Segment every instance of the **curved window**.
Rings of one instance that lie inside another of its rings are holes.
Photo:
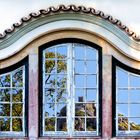
[[[99,58],[98,49],[92,48],[87,45],[76,43],[63,43],[61,44],[53,46],[44,50],[43,51],[43,65],[42,63],[43,71],[43,106],[42,117],[43,119],[42,126],[43,135],[57,135],[63,136],[60,134],[71,136],[86,136],[92,135],[96,136],[99,135]]]
[[[20,67],[15,69],[15,70],[5,73],[2,73],[5,72],[7,70],[14,69],[12,68],[1,70],[2,74],[0,74],[0,136],[25,136],[25,96],[25,77],[26,67],[27,66],[23,65]]]
[[[132,68],[128,67],[125,69],[122,68],[118,66],[116,68],[116,100],[115,98],[116,106],[116,111],[115,115],[116,125],[116,135],[119,136],[135,136],[140,135],[140,75],[134,72]],[[130,70],[131,72],[128,71]]]

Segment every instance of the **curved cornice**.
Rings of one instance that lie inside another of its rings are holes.
[[[35,19],[39,17],[53,14],[58,13],[64,12],[65,13],[69,12],[80,13],[91,14],[89,15],[97,16],[101,18],[106,20],[115,25],[122,30],[129,36],[131,37],[136,41],[140,41],[140,36],[136,35],[136,33],[132,31],[119,20],[118,19],[114,19],[112,16],[108,15],[107,15],[103,12],[99,10],[97,10],[93,8],[87,8],[83,6],[79,6],[71,5],[67,6],[61,5],[57,7],[49,7],[49,8],[45,10],[46,9],[42,9],[35,13],[31,13],[26,17],[21,18],[20,22],[16,23],[15,23],[10,27],[12,28],[7,29],[2,33],[0,35],[0,39],[4,39],[5,38],[13,32],[18,28],[25,25],[23,24],[26,23],[33,19]]]

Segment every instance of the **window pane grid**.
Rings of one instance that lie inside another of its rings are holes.
[[[67,53],[62,51],[61,46],[62,45],[57,45],[60,47],[61,53],[57,53],[58,48],[55,46],[51,47],[52,52],[56,53],[54,54],[55,58],[57,56],[62,57],[58,54],[64,54],[64,52],[67,56],[63,59],[53,58],[49,59],[51,58],[44,59],[46,55],[47,51],[47,49],[43,52],[43,70],[44,68],[45,63],[44,61],[55,61],[54,69],[54,73],[48,72],[43,73],[43,78],[45,74],[47,76],[49,75],[54,76],[56,80],[60,82],[63,77],[63,80],[65,75],[66,77],[66,81],[64,81],[65,85],[66,86],[61,89],[66,89],[67,95],[68,93],[68,98],[66,102],[65,101],[59,102],[56,101],[56,95],[55,96],[55,130],[51,131],[45,131],[45,122],[44,120],[48,118],[53,118],[51,117],[44,117],[43,122],[43,134],[56,135],[61,133],[61,131],[57,131],[57,127],[59,118],[61,119],[65,119],[66,118],[67,129],[68,135],[73,136],[81,133],[79,130],[78,134],[74,129],[75,119],[77,118],[82,119],[83,122],[84,120],[84,126],[82,126],[83,131],[86,136],[86,130],[88,133],[88,131],[92,132],[97,131],[98,127],[98,111],[96,111],[98,107],[98,96],[97,98],[98,92],[98,63],[97,50],[91,49],[84,45],[73,43],[74,44],[68,43],[66,44],[61,44],[64,45],[66,49],[67,47]],[[67,112],[69,115],[65,117],[63,116],[57,116],[57,109],[58,103],[61,104],[61,103],[66,104],[67,108]],[[79,104],[78,103],[84,104],[85,108],[84,113],[85,111],[84,116],[75,116],[75,104]],[[87,109],[86,110],[87,107],[92,108],[93,105],[97,106],[93,109],[95,109],[94,115],[90,116],[86,113]],[[83,95],[77,99],[77,103],[75,99],[76,97],[75,93],[77,89],[82,90],[83,88]],[[64,64],[64,69],[66,68],[63,73],[64,74],[60,74],[63,72],[56,70],[61,68],[60,67],[58,61],[61,63],[61,62],[66,63],[66,66]],[[92,55],[94,54],[94,58],[92,59],[93,56],[88,58],[88,56],[86,52],[87,48],[91,51],[94,52]],[[58,92],[59,88],[57,82],[56,82],[54,87],[49,87],[55,90],[55,94],[59,93]],[[79,69],[77,69],[77,63],[78,63],[80,64],[78,65],[83,67],[82,71]],[[44,84],[43,93],[45,93],[45,88],[47,88],[44,81],[43,84]],[[49,102],[45,101],[43,97],[43,99],[44,107],[46,103],[51,103],[51,101]],[[95,130],[93,130],[94,128],[90,125],[92,124],[93,126],[93,122],[95,126],[96,124]],[[93,100],[89,100],[87,99],[93,96]],[[89,65],[93,65],[93,71],[92,69]],[[79,48],[81,51],[81,55],[78,51]],[[89,77],[95,76],[95,78],[93,79]],[[94,92],[94,96],[90,93]],[[95,133],[92,133],[92,135],[95,135]],[[80,102],[78,100],[82,100]],[[98,132],[96,134],[98,136]]]
[[[140,114],[139,110],[140,106],[140,101],[136,100],[134,100],[135,99],[134,96],[136,95],[133,95],[136,91],[137,90],[139,90],[140,86],[140,84],[138,88],[138,84],[135,88],[135,86],[133,86],[135,83],[135,81],[132,81],[133,76],[137,76],[137,82],[140,78],[140,76],[137,75],[126,71],[121,69],[117,67],[116,88],[117,86],[116,91],[116,125],[117,135],[126,134],[128,133],[133,135],[133,132],[138,132],[140,129]],[[127,86],[124,88],[123,86],[122,88],[119,82],[122,81],[121,82],[124,80],[121,81],[121,78],[123,78],[128,80],[123,83],[127,83]],[[139,97],[140,93],[138,91],[137,96]],[[135,90],[135,92],[133,92],[133,94],[130,93],[134,90]],[[122,77],[120,74],[120,72],[123,75]],[[128,77],[126,78],[127,77],[124,78],[124,75]],[[131,83],[133,83],[133,84],[131,87]],[[132,98],[134,98],[133,101],[132,102]]]
[[[24,135],[25,132],[24,127],[24,94],[25,86],[24,88],[25,67],[23,66],[11,72],[4,74],[0,75],[0,82],[1,80],[0,89],[0,110],[0,121],[1,126],[0,128],[0,132],[3,136],[4,134],[8,135],[13,134],[11,135],[18,134]],[[8,101],[3,100],[3,98],[9,98]],[[8,124],[6,124],[9,120],[9,127],[9,128],[6,127]],[[9,83],[9,86],[3,84],[3,82],[5,83]],[[7,78],[6,79],[7,76],[5,75],[9,75],[9,78]],[[6,76],[5,79],[4,78],[3,76]],[[4,105],[8,105],[7,107]],[[18,92],[13,92],[16,91]],[[20,94],[20,96],[18,95]],[[19,106],[20,104],[20,108]],[[20,93],[19,92],[20,90]],[[9,95],[6,95],[7,94]],[[21,116],[18,116],[19,115]]]

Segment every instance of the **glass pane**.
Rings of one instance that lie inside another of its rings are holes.
[[[140,130],[140,118],[130,118],[130,130]]]
[[[86,61],[86,66],[87,66],[86,70],[88,74],[96,74],[97,72],[97,62],[95,61]]]
[[[48,59],[52,59],[56,57],[55,54],[55,48],[53,46],[52,48],[48,48],[46,49],[45,58]]]
[[[55,131],[55,118],[46,118],[45,121],[45,131]]]
[[[47,73],[54,74],[56,70],[55,60],[45,60],[45,72]]]
[[[55,116],[55,104],[46,104],[45,107],[45,116],[47,117],[51,117]]]
[[[56,104],[57,110],[57,116],[59,117],[63,116],[67,116],[67,105],[65,104]]]
[[[45,86],[48,88],[55,88],[56,83],[56,79],[55,75],[47,75],[45,78]]]
[[[128,118],[124,117],[125,118],[119,117],[118,120],[118,130],[123,131],[129,130],[128,129]]]
[[[97,87],[97,82],[96,75],[88,75],[87,78],[87,82],[86,80],[87,84],[86,86],[89,87]]]
[[[57,73],[62,74],[66,73],[67,71],[67,65],[66,61],[64,61],[58,60],[57,63]]]
[[[75,83],[76,87],[84,87],[85,85],[84,86],[85,80],[85,76],[83,75],[76,75],[75,78]]]
[[[133,87],[140,87],[140,76],[132,75],[130,75],[130,86]]]
[[[0,87],[10,87],[10,74],[6,74],[8,75],[1,75],[0,78]]]
[[[97,50],[96,50],[92,48],[86,48],[86,59],[89,60],[96,60],[97,58],[96,59],[97,55]]]
[[[57,131],[67,131],[67,127],[66,118],[57,118]]]
[[[22,116],[23,112],[21,111],[23,111],[22,104],[18,103],[19,104],[12,104],[12,116]]]
[[[86,100],[88,102],[95,102],[96,104],[97,100],[97,90],[89,89],[87,89]]]
[[[17,70],[12,73],[12,86],[15,87],[23,87],[23,70],[21,69],[19,70]]]
[[[128,73],[122,70],[118,69],[117,70],[117,78],[118,84],[117,82],[118,86],[119,87],[128,87]]]
[[[13,89],[12,92],[12,98],[13,102],[22,102],[22,99],[23,89]]]
[[[10,119],[8,118],[0,118],[0,131],[10,131]]]
[[[67,55],[67,44],[61,44],[63,45],[58,45],[61,47],[57,47],[57,59],[66,59]]]
[[[85,100],[85,91],[82,89],[75,89],[75,102],[84,102]]]
[[[84,74],[85,72],[85,62],[83,61],[75,61],[75,73],[78,74]]]
[[[130,92],[130,102],[140,102],[140,90],[130,90],[129,94]]]
[[[86,130],[89,131],[96,131],[96,118],[87,118],[86,121]]]
[[[130,116],[133,117],[140,117],[140,104],[131,104],[129,105],[130,109]]]
[[[75,118],[75,131],[85,131],[85,119],[83,118]]]
[[[10,102],[10,89],[0,89],[0,102]]]
[[[128,90],[122,90],[118,89],[118,95],[117,93],[118,97],[118,101],[116,102],[128,103]]]
[[[58,75],[57,78],[57,88],[66,88],[67,84],[67,79],[66,75]]]
[[[67,93],[66,89],[59,88],[61,89],[57,89],[56,98],[56,102],[66,102],[67,100]]]
[[[85,104],[81,103],[76,103],[75,106],[75,116],[85,116]]]
[[[12,131],[18,131],[16,132],[23,131],[22,128],[23,128],[22,123],[22,119],[18,118],[13,118],[12,121]]]
[[[127,117],[128,115],[128,105],[126,104],[119,104],[117,105],[118,113],[117,111],[118,115],[119,116],[123,116]]]
[[[55,89],[51,88],[47,89],[45,89],[45,98],[46,100],[45,101],[49,103],[54,103],[55,101]]]
[[[94,103],[87,103],[86,106],[86,116],[96,116],[96,104]]]
[[[0,104],[0,116],[10,116],[10,104]]]
[[[85,47],[75,47],[75,59],[77,59],[84,60],[85,56]],[[79,43],[78,45],[80,45]],[[79,52],[80,52],[80,53],[79,54]]]

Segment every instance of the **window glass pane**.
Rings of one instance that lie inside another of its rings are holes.
[[[135,90],[134,88],[133,90],[128,91],[130,92],[130,102],[136,102],[134,103],[139,102],[140,102],[140,90],[138,89]]]
[[[97,127],[96,129],[96,118],[87,118],[86,121],[86,130],[89,131],[96,131]]]
[[[83,75],[76,75],[75,78],[75,86],[78,87],[84,87],[85,85],[85,76]]]
[[[92,48],[87,47],[86,50],[86,59],[89,60],[96,60],[97,58],[97,50],[96,50]]]
[[[18,103],[16,104],[12,104],[12,116],[22,116],[23,112],[22,110],[23,110],[22,104]]]
[[[75,47],[74,51],[75,49],[75,59],[78,60],[84,60],[85,56],[85,47]],[[78,45],[79,45],[79,44],[78,43]]]
[[[45,57],[47,59],[54,59],[56,57],[55,53],[56,55],[55,50],[55,48],[49,48],[46,50]]]
[[[96,74],[97,72],[97,64],[96,63],[98,62],[94,61],[86,61],[86,67],[87,65],[86,72],[88,74]]]
[[[22,102],[23,90],[24,89],[13,89],[12,92],[12,101],[15,102]]]
[[[128,103],[128,90],[124,90],[118,89],[118,102],[123,103]]]
[[[85,116],[85,104],[81,103],[76,103],[75,106],[75,116]]]
[[[57,118],[57,131],[67,131],[67,127],[66,118]]]
[[[118,104],[117,106],[118,112],[118,116],[123,116],[127,117],[128,115],[128,104]]]
[[[55,89],[51,88],[47,88],[49,89],[45,89],[45,98],[47,103],[54,103],[55,101]]]
[[[45,71],[46,73],[55,74],[56,70],[56,67],[55,60],[45,60]]]
[[[47,75],[45,78],[45,84],[46,88],[55,88],[56,84],[56,75]]]
[[[45,131],[55,131],[55,118],[46,118],[45,121]]]
[[[130,118],[130,130],[140,130],[140,118]]]
[[[75,102],[84,102],[85,100],[85,90],[81,89],[75,89]]]
[[[66,75],[58,75],[57,78],[57,88],[66,88],[67,84],[67,79]]]
[[[57,73],[61,74],[65,74],[67,71],[67,65],[66,61],[58,60],[57,61]]]
[[[86,116],[96,116],[96,104],[94,103],[87,103],[86,106]]]
[[[54,117],[55,115],[55,104],[45,104],[45,116],[48,117]]]
[[[0,131],[10,131],[10,119],[8,118],[0,118]]]
[[[0,78],[0,87],[10,87],[10,74],[4,74],[6,75],[1,75]]]
[[[131,73],[130,78],[130,86],[133,87],[140,87],[140,76],[132,75]]]
[[[84,74],[85,72],[85,62],[83,61],[75,61],[75,73],[78,74]]]
[[[140,117],[140,104],[131,104],[129,105],[130,109],[130,116],[133,117]]]
[[[0,104],[0,116],[10,116],[10,104]]]
[[[85,119],[83,118],[78,118],[80,117],[76,118],[75,119],[75,131],[85,131]]]
[[[0,89],[0,102],[10,102],[10,89]]]
[[[67,105],[65,104],[58,104],[56,105],[57,109],[57,116],[59,117],[63,116],[67,116]]]
[[[89,102],[97,102],[97,90],[91,89],[87,89],[86,92],[87,90],[86,97],[86,101]]]
[[[88,75],[86,81],[86,86],[89,87],[97,87],[97,80],[96,75]]]
[[[20,132],[18,131],[23,131],[22,128],[23,127],[22,124],[22,119],[18,118],[13,118],[12,121],[12,130],[15,131]]]
[[[128,129],[128,118],[126,117],[119,117],[118,120],[118,130],[123,131],[129,130]]]
[[[117,70],[117,86],[120,87],[128,87],[128,73],[122,70],[118,69]]]
[[[61,47],[56,47],[57,53],[57,59],[66,59],[67,55],[67,45],[63,44],[62,45],[58,45]]]
[[[22,87],[23,85],[23,76],[22,78],[23,74],[23,70],[21,69],[17,69],[19,70],[14,71],[12,77],[12,83],[13,87]]]
[[[66,89],[62,88],[58,88],[56,94],[56,102],[66,102],[67,100],[67,93]]]

